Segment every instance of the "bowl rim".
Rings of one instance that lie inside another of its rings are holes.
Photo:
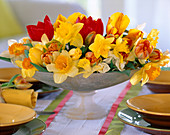
[[[36,114],[35,110],[32,109],[28,107],[20,105],[14,104],[4,103],[0,103],[0,106],[2,104],[4,105],[15,106],[13,107],[17,106],[21,106],[22,108],[26,108],[32,110],[33,116],[32,116],[29,118],[22,120],[14,122],[8,123],[0,123],[0,128],[11,126],[15,126],[26,123],[30,121],[31,121],[36,118]]]
[[[133,104],[131,104],[130,100],[132,100],[139,97],[149,96],[156,95],[170,95],[170,94],[147,94],[149,95],[144,95],[138,96],[131,98],[126,101],[126,105],[129,106],[127,107],[137,112],[145,114],[154,115],[161,116],[165,116],[170,117],[170,113],[165,113],[159,112],[149,111],[141,109],[140,110],[137,106],[136,108]]]

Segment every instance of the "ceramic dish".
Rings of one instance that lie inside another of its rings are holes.
[[[13,76],[17,74],[21,74],[21,70],[18,68],[0,68],[0,81],[1,83],[6,82],[8,82]],[[31,83],[35,82],[39,82],[39,81],[33,78],[26,78],[27,81]]]
[[[149,95],[144,95],[135,97],[128,100],[127,101],[127,106],[131,109],[141,114],[142,115],[144,120],[152,124],[153,125],[157,126],[170,127],[170,94],[151,94]]]
[[[0,104],[0,131],[3,135],[3,131],[4,133],[8,131],[9,131],[9,132],[13,130],[14,131],[21,125],[28,122],[32,120],[36,117],[36,112],[32,109],[24,106],[11,104],[1,103]]]
[[[147,133],[149,133],[155,135],[169,135],[170,133],[170,129],[156,128],[152,126],[152,125],[148,123],[144,120],[143,119],[141,115],[134,111],[128,108],[125,109],[120,111],[119,110],[118,116],[119,120],[123,122],[124,123],[137,128],[139,130],[141,130]]]
[[[154,92],[157,93],[170,93],[170,71],[161,71],[159,76],[153,81],[148,81],[146,85],[147,85],[148,89],[149,89]]]
[[[29,134],[33,135],[37,135],[40,134],[46,129],[46,125],[42,120],[35,118],[35,119],[26,124],[23,125],[19,127],[18,131],[11,135],[31,135]]]

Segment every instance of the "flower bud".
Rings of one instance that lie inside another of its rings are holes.
[[[152,52],[153,51],[153,47],[150,43],[149,40],[143,39],[141,39],[137,44],[135,50],[135,54],[138,59],[144,59],[148,57]]]
[[[159,49],[155,48],[154,48],[153,52],[149,55],[149,60],[152,62],[156,62],[160,61],[160,60],[162,57],[162,53]]]
[[[93,31],[91,32],[86,36],[85,41],[85,45],[88,46],[93,43],[96,35],[96,31]]]
[[[42,54],[41,58],[43,62],[44,63],[46,64],[44,65],[52,63],[52,52],[46,51],[48,52],[46,52],[43,54]]]
[[[62,49],[62,44],[58,41],[52,41],[50,44],[49,42],[48,51],[60,51],[61,47]]]
[[[85,54],[85,58],[89,60],[91,65],[92,66],[99,63],[102,59],[100,57],[98,58],[95,57],[93,52],[88,52]]]
[[[77,60],[81,57],[82,53],[81,49],[79,48],[74,48],[70,50],[69,53],[70,57],[74,60]]]
[[[25,79],[21,76],[19,76],[15,78],[14,83],[16,87],[16,88],[21,89],[26,89],[30,88],[33,84],[27,82],[26,79]]]

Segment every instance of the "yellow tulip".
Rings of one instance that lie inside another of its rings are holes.
[[[112,34],[118,36],[120,36],[126,29],[130,22],[130,20],[127,15],[122,14],[124,13],[116,12],[118,13],[114,13],[113,16],[112,14],[108,21],[106,28],[106,33],[108,34]]]
[[[43,46],[39,44],[35,45],[34,47],[30,48],[29,53],[29,57],[32,62],[38,65],[42,65],[42,61],[41,56],[43,53]]]

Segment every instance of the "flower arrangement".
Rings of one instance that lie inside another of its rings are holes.
[[[18,42],[15,40],[9,40],[8,43],[9,47],[7,52],[9,59],[5,59],[6,53],[3,52],[0,58],[2,59],[11,61],[22,69],[22,77],[33,77],[36,71],[53,72],[54,82],[57,83],[62,83],[69,77],[74,77],[82,73],[84,78],[88,78],[93,73],[121,72],[124,73],[129,74],[131,70],[140,69],[132,77],[130,80],[133,85],[137,84],[142,78],[142,85],[146,83],[149,80],[153,80],[160,74],[161,66],[165,66],[169,62],[168,51],[163,52],[156,47],[159,31],[156,29],[152,29],[150,33],[145,37],[142,28],[145,25],[140,25],[133,29],[127,30],[130,20],[128,16],[118,12],[110,16],[106,26],[106,33],[104,36],[104,27],[101,19],[94,20],[91,16],[88,17],[83,14],[77,12],[72,14],[67,18],[60,14],[58,16],[54,24],[51,23],[50,19],[46,14],[44,22],[38,22],[37,25],[28,25],[27,30],[29,37],[24,37]]]

